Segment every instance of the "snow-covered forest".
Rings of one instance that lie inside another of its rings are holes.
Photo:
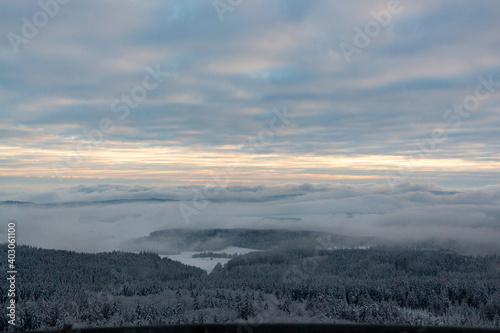
[[[260,251],[236,256],[223,266],[219,264],[211,273],[145,252],[139,254],[120,252],[87,254],[22,246],[18,248],[18,329],[33,330],[61,327],[64,322],[71,322],[80,327],[92,327],[197,323],[262,322],[309,322],[393,324],[478,327],[500,327],[500,256],[469,257],[445,251],[388,247],[378,247],[364,250],[356,249],[332,250],[296,249]],[[1,293],[3,307],[7,301],[4,280]],[[0,329],[7,330],[7,322],[2,315]]]

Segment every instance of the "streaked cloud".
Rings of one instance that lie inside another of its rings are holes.
[[[362,27],[373,18],[371,11],[380,11],[387,7],[387,1],[361,1],[353,3],[322,1],[280,1],[269,3],[265,1],[246,1],[220,21],[211,1],[105,1],[69,2],[31,39],[15,54],[7,36],[10,32],[22,35],[23,17],[30,19],[40,8],[38,3],[4,2],[0,17],[0,175],[12,178],[29,176],[50,183],[56,175],[54,163],[65,163],[79,145],[89,141],[83,132],[96,129],[103,118],[112,119],[115,130],[87,152],[79,153],[82,162],[66,171],[64,176],[84,182],[106,179],[122,182],[145,179],[168,183],[204,183],[228,163],[237,162],[243,167],[231,177],[234,183],[326,182],[331,181],[384,183],[386,174],[398,173],[408,156],[420,153],[419,143],[430,139],[434,129],[449,126],[443,119],[445,111],[474,92],[479,76],[492,75],[494,82],[500,82],[499,2],[483,0],[473,4],[466,1],[401,1],[404,10],[348,64],[339,47],[340,42],[352,42],[356,27]],[[434,182],[449,186],[475,186],[497,183],[500,178],[499,163],[500,93],[498,88],[487,100],[425,158],[418,161],[414,173],[397,181]],[[141,83],[147,66],[157,66],[172,74],[122,120],[111,108],[112,103]],[[273,115],[272,109],[285,107],[296,117],[255,155],[237,148],[264,129]]]

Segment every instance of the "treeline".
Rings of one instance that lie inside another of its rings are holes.
[[[102,323],[102,315],[107,320],[111,313],[116,313],[120,296],[126,297],[158,294],[165,290],[181,289],[206,277],[206,272],[198,268],[182,264],[167,258],[162,259],[156,254],[143,252],[139,254],[120,252],[89,254],[66,251],[40,249],[18,245],[16,265],[17,272],[16,293],[18,328],[30,330],[60,327],[65,319],[91,324]],[[6,283],[3,279],[0,289],[0,300],[2,304],[7,305]],[[0,329],[4,330],[8,327],[4,316],[0,316]],[[3,271],[8,271],[3,261],[0,266]],[[1,245],[2,252],[6,253],[6,245]]]
[[[238,256],[238,254],[217,253],[213,252],[200,252],[202,253],[197,253],[192,255],[193,258],[234,258]]]
[[[89,254],[18,247],[18,329],[31,330],[58,328],[66,321],[92,327],[202,323],[249,322],[323,322],[460,326],[471,327],[500,327],[500,260],[498,256],[470,257],[439,251],[380,248],[364,250],[313,250],[265,251],[236,256],[224,266],[218,265],[211,274],[150,253],[133,254],[120,252]],[[4,306],[6,301],[5,282],[2,282],[1,299]],[[0,320],[0,329],[7,330],[5,319]]]
[[[303,304],[311,317],[322,316],[328,318],[358,322],[383,324],[444,325],[479,327],[500,327],[500,260],[499,256],[469,257],[441,251],[426,251],[378,249],[374,250],[344,250],[315,252],[316,256],[310,258],[310,251],[288,251],[246,254],[230,261],[225,269],[212,273],[221,277],[210,280],[215,288],[235,288],[234,282],[251,281],[244,286],[250,289],[273,294],[291,307]]]

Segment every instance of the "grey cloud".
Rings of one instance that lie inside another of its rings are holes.
[[[500,236],[500,187],[492,186],[470,190],[449,190],[433,184],[400,184],[393,193],[381,185],[342,185],[326,184],[288,184],[276,186],[232,186],[221,189],[217,200],[212,200],[207,207],[191,217],[191,223],[187,226],[178,209],[179,202],[192,206],[195,187],[159,187],[108,185],[87,185],[47,192],[15,194],[0,191],[0,200],[38,201],[42,205],[0,204],[0,212],[4,218],[18,220],[20,242],[38,246],[94,252],[119,248],[121,242],[132,238],[145,236],[156,230],[172,228],[211,228],[218,227],[283,228],[325,231],[354,236],[375,236],[385,241],[408,240],[412,241],[435,239],[461,241],[487,246]],[[143,198],[176,198],[177,202],[139,201]],[[82,202],[82,205],[50,205],[46,203]],[[98,206],[85,203],[109,200]],[[119,203],[111,200],[126,200]]]
[[[6,36],[10,32],[20,33],[23,17],[31,17],[39,8],[38,2],[5,2],[0,13],[0,123],[10,125],[0,129],[1,141],[16,147],[47,149],[82,140],[82,130],[96,128],[102,117],[117,118],[110,110],[110,103],[142,81],[146,66],[158,65],[175,73],[122,121],[116,121],[117,130],[105,138],[101,149],[110,151],[119,143],[148,147],[191,146],[210,151],[224,145],[239,145],[269,122],[271,110],[285,105],[296,116],[286,131],[276,136],[263,152],[280,155],[343,156],[375,155],[404,156],[419,152],[418,142],[429,139],[434,129],[450,125],[442,120],[445,110],[474,92],[478,76],[492,74],[495,81],[500,81],[498,2],[485,0],[472,3],[464,1],[405,2],[405,10],[348,65],[339,48],[340,41],[353,43],[354,26],[362,27],[371,17],[370,10],[385,8],[387,1],[336,2],[326,1],[245,1],[220,22],[211,1],[138,1],[73,1],[60,8],[60,13],[15,55]],[[500,99],[497,91],[467,119],[463,119],[460,128],[428,155],[434,158],[459,158],[476,161],[497,161],[499,154]],[[28,201],[135,200],[151,197],[187,200],[191,190],[145,189],[132,193],[122,188],[110,188],[100,192],[59,192],[28,197]],[[309,189],[223,189],[218,200],[222,206],[228,202],[307,199],[323,193],[343,197],[347,193],[326,187],[322,192]],[[413,181],[439,180],[441,184],[478,186],[499,181],[497,170],[454,171],[450,170],[415,171]],[[371,199],[387,207],[413,200],[421,205],[439,200],[434,192],[405,190],[396,197],[373,192]],[[461,200],[462,204],[494,200],[495,195],[482,190],[476,194],[471,191],[439,197],[441,205],[446,200]],[[312,166],[303,170],[310,174],[383,175],[385,170],[354,170]],[[0,160],[0,167],[16,168],[36,162],[35,155],[29,154]],[[345,202],[354,213],[357,204],[372,207],[360,199]]]

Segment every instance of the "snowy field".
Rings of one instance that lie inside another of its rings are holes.
[[[173,260],[178,261],[184,264],[193,266],[198,267],[210,273],[219,262],[223,265],[227,263],[231,258],[194,258],[191,256],[202,252],[186,251],[180,254],[176,255],[160,255],[161,259],[162,258],[166,257]],[[209,251],[215,253],[238,254],[245,254],[251,252],[260,251],[258,250],[231,246],[222,250],[216,251]]]

